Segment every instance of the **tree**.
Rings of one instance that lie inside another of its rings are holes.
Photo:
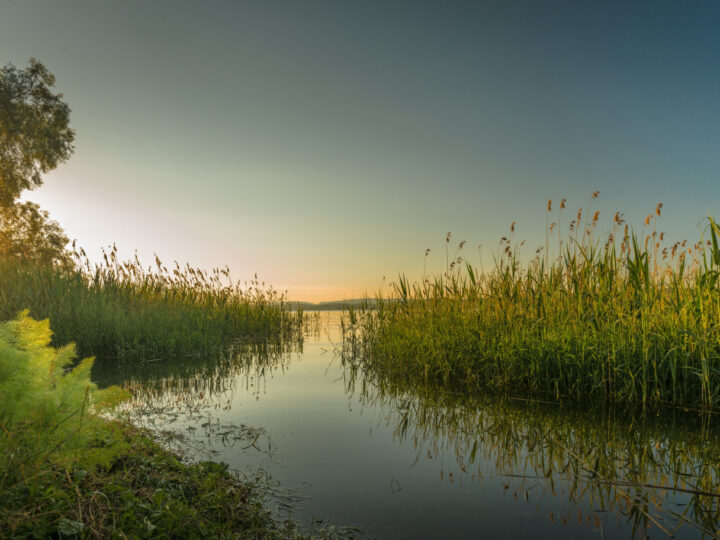
[[[50,265],[70,266],[71,259],[65,248],[68,243],[68,239],[57,222],[49,219],[49,215],[36,204],[31,202],[25,202],[0,207],[0,261],[8,259],[17,260],[25,263],[29,262]]]
[[[33,189],[42,184],[42,174],[50,171],[69,158],[73,151],[74,132],[69,126],[70,107],[63,101],[63,95],[52,91],[56,78],[39,62],[34,58],[29,61],[29,66],[23,70],[16,68],[12,63],[0,68],[0,206],[12,205],[23,189]]]

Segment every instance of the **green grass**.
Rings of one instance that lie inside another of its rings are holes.
[[[77,252],[75,266],[64,268],[0,259],[0,320],[12,318],[21,310],[28,309],[33,317],[52,319],[56,346],[74,341],[81,354],[105,358],[148,359],[214,352],[239,338],[279,339],[300,336],[302,315],[289,313],[285,308],[283,295],[255,281],[243,285],[231,282],[227,268],[209,273],[189,267],[168,269],[158,260],[155,268],[143,268],[137,259],[123,262],[117,261],[115,249],[106,254],[104,264],[93,266]]]
[[[0,529],[10,537],[155,538],[285,538],[302,536],[290,525],[278,524],[264,507],[262,495],[252,483],[244,483],[224,465],[212,462],[187,464],[154,442],[149,435],[134,428],[113,426],[123,438],[126,450],[106,465],[90,467],[79,462],[73,467],[49,466],[30,489],[13,488],[1,494]]]
[[[509,237],[502,239],[493,269],[483,272],[464,261],[459,247],[443,274],[412,284],[402,275],[394,285],[395,301],[379,301],[376,310],[351,310],[345,322],[345,348],[352,358],[385,377],[459,391],[490,391],[514,396],[565,401],[588,401],[659,407],[669,405],[707,409],[720,407],[720,257],[718,224],[708,217],[704,235],[697,244],[663,245],[664,234],[655,231],[662,204],[658,206],[638,235],[630,231],[620,215],[616,213],[611,232],[601,237],[597,233],[598,213],[574,216],[567,233],[561,237],[549,211],[546,244],[528,264],[520,264],[519,244],[513,239],[514,223]],[[557,256],[548,255],[552,245]]]

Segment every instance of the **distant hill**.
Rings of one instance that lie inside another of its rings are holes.
[[[356,307],[360,305],[364,302],[371,307],[375,305],[376,301],[375,299],[350,299],[346,300],[343,300],[315,303],[295,301],[290,301],[286,302],[286,305],[290,306],[290,309],[296,309],[301,308],[305,311],[323,311],[342,310],[348,307]]]

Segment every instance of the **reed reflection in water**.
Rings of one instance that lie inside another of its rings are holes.
[[[177,451],[213,458],[221,452],[214,447],[232,448],[238,444],[268,453],[272,453],[273,443],[262,428],[220,419],[216,412],[230,410],[239,392],[259,398],[266,384],[266,375],[276,371],[283,373],[292,355],[302,353],[302,341],[286,342],[266,342],[237,344],[224,354],[212,359],[193,357],[136,364],[101,365],[94,373],[94,378],[102,385],[120,384],[130,392],[132,399],[119,408],[117,413],[126,417],[136,425],[158,431],[167,445]]]
[[[720,431],[712,415],[696,415],[687,412],[671,411],[664,417],[615,413],[611,410],[587,411],[569,410],[550,403],[433,391],[426,388],[408,388],[406,384],[378,379],[358,368],[350,359],[346,364],[346,391],[365,403],[388,411],[387,425],[393,427],[397,442],[411,442],[416,451],[416,460],[448,453],[454,454],[458,468],[476,480],[491,477],[505,478],[504,488],[518,498],[557,496],[559,491],[565,491],[570,505],[581,505],[593,511],[550,513],[547,519],[562,522],[576,520],[602,531],[603,519],[613,515],[632,524],[632,537],[644,537],[654,529],[671,536],[691,529],[701,536],[720,537]],[[452,472],[448,478],[440,471],[444,480],[453,481]]]

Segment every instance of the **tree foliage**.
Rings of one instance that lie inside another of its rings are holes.
[[[69,126],[70,108],[63,100],[63,94],[53,92],[55,78],[42,64],[33,58],[26,69],[18,69],[12,63],[0,68],[0,205],[7,206],[13,204],[23,189],[32,189],[42,184],[42,174],[50,171],[69,158],[73,151],[74,132]]]
[[[41,209],[37,204],[30,202],[24,202],[6,206],[0,205],[0,259],[10,259],[47,265],[54,264],[67,265],[71,264],[69,256],[65,248],[69,241],[59,224],[55,220],[50,220],[47,211]]]
[[[49,219],[48,213],[32,202],[18,202],[19,194],[26,189],[32,189],[42,184],[42,175],[69,158],[73,151],[74,132],[69,126],[70,107],[63,101],[63,95],[52,91],[55,81],[54,76],[37,60],[31,59],[27,68],[19,69],[10,63],[0,69],[0,259],[13,259],[44,264],[69,264],[69,258],[65,248],[68,240],[58,223]]]

